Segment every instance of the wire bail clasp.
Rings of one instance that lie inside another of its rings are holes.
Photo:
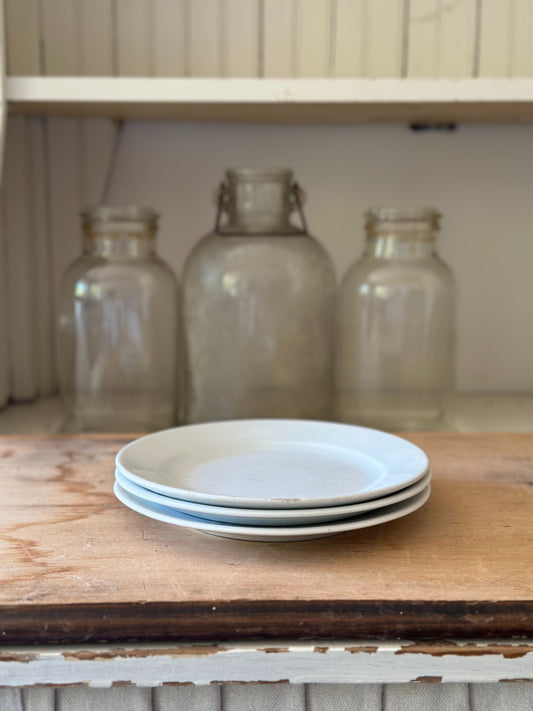
[[[217,207],[214,230],[215,234],[220,234],[220,230],[222,214],[225,208],[229,201],[229,197],[228,184],[223,181],[219,184],[215,196],[216,205]]]
[[[293,204],[295,208],[298,213],[302,226],[304,233],[308,234],[308,230],[307,221],[303,209],[303,204],[306,198],[305,193],[297,181],[296,181],[291,184],[290,191],[290,196],[292,200]]]
[[[215,193],[216,213],[214,229],[215,234],[219,234],[228,235],[229,233],[222,228],[222,215],[227,209],[230,199],[229,187],[226,181],[221,181]],[[308,230],[307,221],[303,209],[303,204],[305,201],[305,193],[297,182],[293,182],[289,188],[289,193],[290,211],[298,214],[301,224],[301,232],[308,235]]]

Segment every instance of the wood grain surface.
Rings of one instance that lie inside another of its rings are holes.
[[[124,507],[113,496],[114,456],[131,437],[106,436],[0,437],[0,634],[4,644],[138,640],[290,638],[505,637],[533,635],[533,434],[474,434],[418,433],[405,436],[428,453],[433,473],[432,497],[422,509],[406,517],[379,526],[312,541],[275,543],[249,542],[220,538],[151,520]]]

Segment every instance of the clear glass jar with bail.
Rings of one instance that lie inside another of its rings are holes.
[[[176,421],[177,394],[176,389],[178,308],[177,281],[173,272],[156,254],[157,213],[148,208],[100,206],[82,213],[83,253],[68,269],[63,279],[59,321],[59,377],[67,429],[77,431],[144,432],[172,426]]]
[[[379,207],[368,210],[366,217],[366,248],[361,258],[349,269],[342,282],[338,310],[336,342],[335,409],[336,418],[345,422],[390,430],[419,430],[438,429],[442,424],[446,402],[454,387],[455,331],[455,287],[452,272],[436,252],[435,245],[439,228],[439,213],[433,208],[405,209]]]
[[[293,181],[291,170],[239,168],[227,171],[219,192],[215,229],[197,244],[186,261],[183,278],[183,292],[186,376],[186,421],[190,423],[255,417],[327,419],[331,417],[335,275],[330,257],[318,241],[308,233],[301,205],[301,191]],[[299,213],[301,225],[297,227],[290,219],[294,211]]]

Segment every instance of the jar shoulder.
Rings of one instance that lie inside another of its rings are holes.
[[[176,276],[169,266],[156,258],[140,262],[133,260],[107,260],[96,257],[82,257],[75,260],[65,272],[61,285],[61,311],[70,310],[74,301],[81,298],[84,302],[95,301],[100,302],[109,297],[115,299],[147,299],[151,302],[155,300],[178,304],[179,286]]]
[[[64,276],[64,282],[69,283],[83,281],[90,283],[110,281],[123,278],[140,278],[165,283],[177,283],[177,276],[169,265],[163,260],[156,256],[143,260],[123,259],[108,260],[100,257],[82,256],[74,260],[67,269]]]
[[[210,279],[216,273],[222,273],[228,269],[245,269],[261,264],[265,272],[270,268],[280,269],[297,267],[321,269],[334,275],[333,263],[329,254],[319,240],[310,235],[224,236],[211,233],[202,238],[191,250],[186,260],[184,270],[184,279],[193,274],[199,277],[204,270],[209,270]]]
[[[353,285],[365,283],[370,284],[378,284],[382,282],[404,282],[415,283],[419,282],[440,284],[453,288],[455,284],[455,279],[452,269],[439,255],[435,254],[427,258],[418,260],[394,259],[382,259],[364,256],[349,267],[341,281],[344,288]]]

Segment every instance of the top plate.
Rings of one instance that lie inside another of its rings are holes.
[[[422,450],[404,439],[381,431],[349,425],[317,421],[276,419],[272,420],[240,420],[192,425],[165,430],[140,438],[122,448],[116,458],[116,465],[129,479],[150,490],[183,500],[222,506],[283,509],[321,507],[343,505],[383,496],[414,483],[428,471],[429,461]]]

